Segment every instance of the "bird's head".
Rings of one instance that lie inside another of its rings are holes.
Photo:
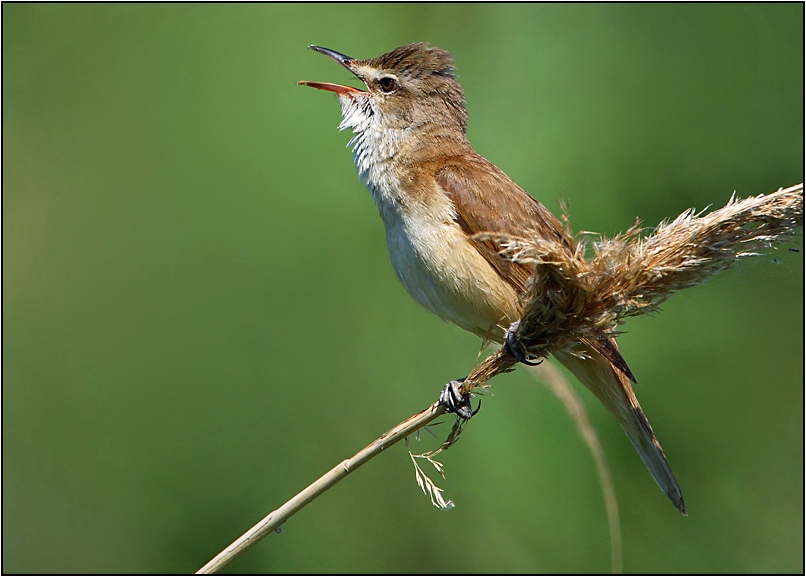
[[[364,83],[366,90],[332,83],[300,81],[301,84],[336,93],[341,103],[343,119],[341,128],[354,128],[358,133],[371,129],[382,131],[391,129],[404,130],[414,130],[426,126],[434,126],[457,130],[464,134],[467,122],[467,115],[463,91],[455,76],[453,56],[444,50],[430,47],[424,43],[415,43],[396,48],[378,57],[362,60],[356,59],[323,47],[309,46],[313,50],[328,56],[346,68]]]

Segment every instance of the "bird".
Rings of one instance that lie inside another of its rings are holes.
[[[468,116],[463,89],[458,81],[452,54],[422,42],[398,47],[378,57],[359,60],[320,46],[308,47],[338,62],[364,84],[363,88],[325,82],[301,81],[297,83],[337,94],[341,109],[340,130],[351,129],[354,134],[349,143],[360,179],[372,195],[383,221],[390,259],[400,282],[415,301],[441,318],[487,340],[501,344],[520,361],[531,363],[514,337],[521,311],[520,296],[524,294],[536,267],[503,257],[500,237],[538,237],[554,240],[573,252],[577,245],[556,216],[491,162],[476,152],[466,136]],[[617,419],[658,485],[682,514],[688,514],[682,492],[664,453],[631,387],[636,381],[620,351],[615,337],[579,340],[571,350],[552,353]],[[456,381],[441,398],[450,406]],[[459,406],[451,409],[469,419]]]

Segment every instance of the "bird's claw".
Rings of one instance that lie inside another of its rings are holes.
[[[472,408],[469,394],[462,394],[459,390],[459,385],[466,379],[462,378],[448,383],[440,394],[439,402],[444,405],[448,413],[455,413],[460,419],[468,420],[478,413],[481,405],[481,400],[475,411]]]
[[[542,363],[544,359],[533,356],[530,356],[522,344],[517,336],[517,332],[519,328],[520,321],[515,321],[508,329],[505,334],[504,350],[518,361],[529,366],[536,366]],[[537,359],[535,362],[533,359]]]

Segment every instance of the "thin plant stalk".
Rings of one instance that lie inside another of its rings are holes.
[[[435,403],[387,432],[352,457],[341,462],[280,507],[270,513],[217,555],[200,569],[196,574],[212,574],[220,571],[267,535],[276,530],[289,518],[352,472],[391,446],[425,426],[445,412],[445,406]]]
[[[603,494],[607,514],[611,545],[611,570],[613,574],[619,574],[623,572],[623,561],[622,544],[618,506],[613,479],[605,457],[605,453],[594,428],[589,418],[582,399],[559,370],[552,363],[543,363],[531,370],[563,404],[589,450],[594,460]]]

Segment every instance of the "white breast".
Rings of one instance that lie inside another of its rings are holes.
[[[412,297],[423,306],[440,317],[484,338],[488,336],[499,341],[506,326],[517,318],[516,293],[478,252],[455,221],[454,208],[447,195],[435,188],[427,197],[429,202],[411,202],[400,189],[391,172],[380,164],[375,164],[366,173],[366,184],[376,202],[385,225],[390,258],[400,281]]]
[[[425,308],[442,318],[480,336],[500,340],[506,327],[517,318],[517,293],[497,273],[472,245],[455,221],[455,208],[446,194],[433,183],[434,189],[425,194],[412,194],[404,190],[391,167],[394,158],[400,151],[409,136],[407,129],[381,129],[377,110],[368,115],[369,102],[357,102],[348,96],[341,96],[343,119],[340,128],[353,128],[356,133],[351,142],[359,176],[373,196],[385,225],[390,258],[399,279],[410,295]]]

